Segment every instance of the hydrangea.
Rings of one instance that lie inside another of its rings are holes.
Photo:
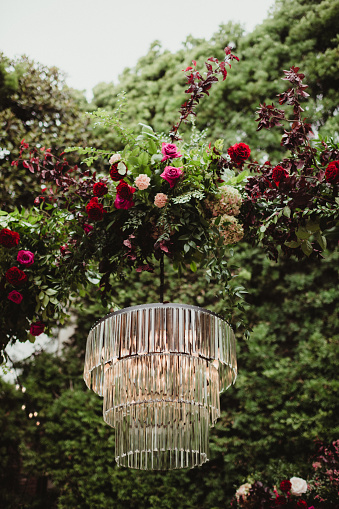
[[[224,242],[226,245],[230,244],[234,244],[238,242],[242,239],[244,235],[244,231],[242,226],[237,220],[234,216],[229,215],[225,214],[221,216],[220,224],[218,225],[220,233],[224,236]],[[211,221],[214,225],[216,219],[215,218]]]
[[[219,188],[219,193],[214,201],[205,201],[207,207],[211,212],[214,217],[224,214],[235,216],[239,214],[241,203],[242,205],[242,198],[240,193],[237,189],[233,187],[228,185],[224,185]]]

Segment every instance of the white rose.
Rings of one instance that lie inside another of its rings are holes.
[[[238,502],[240,501],[240,497],[242,497],[242,500],[246,500],[248,494],[251,487],[251,485],[250,483],[246,483],[242,485],[241,485],[236,492],[236,498]]]
[[[307,483],[304,479],[297,477],[292,477],[291,479],[290,477],[291,487],[291,494],[294,495],[299,496],[307,491]]]
[[[121,155],[119,154],[113,154],[109,160],[109,162],[111,165],[120,160],[121,160]]]

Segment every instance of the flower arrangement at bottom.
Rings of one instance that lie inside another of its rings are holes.
[[[317,509],[312,505],[308,504],[304,497],[309,489],[307,481],[299,477],[291,477],[289,480],[285,479],[280,482],[279,490],[276,486],[272,489],[265,486],[259,480],[252,483],[245,483],[238,488],[235,495],[236,506],[241,508],[256,509],[272,509],[278,507],[289,509]]]
[[[289,509],[337,509],[339,498],[339,440],[335,440],[327,444],[319,441],[316,454],[312,457],[312,470],[307,481],[300,477],[294,476],[289,479],[283,479],[280,483],[278,489],[275,485],[273,488],[264,485],[262,481],[247,482],[242,485],[236,490],[235,497],[232,503],[232,507],[246,508],[251,509],[272,509],[278,507]]]

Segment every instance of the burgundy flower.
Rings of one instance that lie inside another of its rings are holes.
[[[20,239],[20,235],[16,232],[12,231],[11,230],[7,228],[3,228],[0,232],[0,244],[7,248],[13,247],[18,245]]]
[[[126,176],[127,172],[127,166],[122,161],[118,161],[113,164],[112,165],[110,171],[110,175],[113,181],[117,181],[121,180]]]
[[[183,156],[179,153],[177,148],[175,144],[169,143],[162,143],[162,147],[161,151],[163,155],[161,162],[166,161],[164,160],[181,157]]]
[[[19,250],[17,257],[17,261],[21,264],[27,267],[33,264],[34,264],[34,255],[32,252],[25,250]]]
[[[272,177],[274,181],[278,186],[280,182],[288,178],[290,176],[289,175],[288,171],[281,166],[279,165],[277,165],[272,171]]]
[[[23,298],[22,294],[19,292],[15,290],[12,290],[8,295],[8,299],[17,304],[20,304]]]
[[[283,492],[287,492],[290,491],[291,487],[292,486],[290,481],[288,480],[283,480],[280,484],[280,488]]]
[[[99,200],[97,199],[99,198],[95,197],[90,200],[86,207],[86,211],[90,219],[97,221],[103,220],[102,219],[104,214],[103,205],[97,201]]]
[[[133,187],[128,185],[125,181],[121,181],[118,185],[116,189],[117,189],[117,193],[121,199],[122,198],[128,200],[132,201],[132,197],[133,193],[137,190]]]
[[[14,266],[7,270],[5,276],[8,282],[14,286],[20,286],[26,282],[27,280],[27,276],[23,271],[18,268]]]
[[[102,182],[98,182],[93,185],[93,192],[94,196],[99,197],[101,197],[108,193],[108,189],[106,184]]]
[[[133,201],[134,200],[131,200],[124,198],[118,194],[117,195],[114,204],[115,208],[119,209],[123,209],[127,210],[135,205]]]
[[[330,162],[325,171],[325,177],[327,182],[333,184],[339,184],[339,160],[334,161]]]
[[[32,323],[30,327],[30,333],[34,336],[38,336],[42,333],[43,333],[45,328],[45,324],[43,322],[39,321]]]
[[[306,501],[302,500],[299,500],[297,503],[297,507],[299,508],[306,509],[308,508],[308,503],[307,505]]]
[[[285,505],[286,501],[285,497],[283,496],[277,495],[276,499],[275,500],[275,504],[278,505]]]
[[[251,152],[249,146],[243,143],[239,143],[232,146],[228,149],[228,153],[232,161],[237,164],[242,164],[249,157]]]
[[[84,224],[83,228],[84,230],[86,235],[87,235],[93,230],[93,226],[89,224],[85,223],[87,224]]]
[[[170,166],[166,166],[163,172],[160,176],[170,184],[170,188],[173,188],[179,179],[180,179],[184,172],[183,173],[182,167],[177,168],[175,167]]]

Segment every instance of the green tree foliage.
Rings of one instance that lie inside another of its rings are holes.
[[[317,439],[328,442],[337,437],[338,431],[337,371],[338,359],[339,324],[337,315],[338,289],[333,283],[337,278],[338,254],[327,255],[321,264],[311,260],[302,264],[284,260],[277,264],[266,259],[258,249],[249,249],[244,246],[233,257],[239,267],[237,279],[249,289],[249,316],[253,329],[250,340],[246,341],[238,334],[239,377],[235,385],[222,396],[222,416],[210,433],[211,461],[197,469],[164,473],[132,471],[116,467],[114,460],[114,431],[101,420],[102,400],[86,389],[81,379],[85,341],[88,329],[103,312],[95,298],[84,306],[85,312],[80,315],[77,333],[60,358],[45,354],[38,355],[24,366],[20,379],[26,390],[25,394],[3,385],[2,393],[5,403],[1,426],[11,432],[11,443],[6,433],[1,440],[3,473],[12,458],[7,450],[15,438],[14,457],[21,458],[25,475],[48,477],[54,486],[55,508],[93,507],[178,508],[227,508],[236,488],[248,477],[277,482],[283,477],[295,475],[307,478],[312,470],[312,457]],[[218,285],[207,287],[198,273],[181,282],[167,269],[166,299],[197,304],[219,311],[222,305],[218,300]],[[147,272],[137,278],[130,276],[126,282],[117,283],[118,304],[124,306],[157,300],[158,282]],[[39,413],[35,419],[27,416],[35,410]],[[45,494],[35,507],[43,507]],[[34,507],[38,500],[36,496],[28,507]],[[41,423],[39,427],[33,424],[38,418]],[[26,411],[19,409],[24,402]],[[17,435],[14,431],[17,427],[21,430]],[[10,390],[11,404],[7,401]]]
[[[6,383],[0,383],[0,503],[9,508],[141,508],[215,509],[228,507],[237,487],[250,478],[275,483],[289,476],[310,477],[316,439],[328,442],[338,437],[338,386],[337,375],[339,330],[338,313],[338,253],[326,254],[324,260],[306,260],[301,263],[283,259],[277,263],[267,260],[261,251],[240,244],[233,259],[238,282],[248,288],[248,317],[253,329],[250,340],[246,342],[238,332],[239,380],[221,397],[222,415],[210,434],[211,461],[197,469],[166,473],[133,471],[116,467],[114,460],[114,430],[105,425],[101,416],[102,400],[87,390],[81,378],[86,336],[91,325],[104,313],[95,294],[92,301],[86,301],[79,313],[76,335],[63,351],[62,357],[40,353],[21,366],[20,383],[27,388],[25,393]],[[177,119],[175,112],[183,101],[182,85],[176,77],[193,59],[200,63],[211,54],[222,57],[222,48],[231,41],[235,43],[240,62],[235,64],[224,86],[215,90],[209,101],[202,102],[197,122],[200,127],[208,127],[211,137],[226,137],[230,145],[244,137],[255,148],[278,158],[277,141],[281,136],[265,132],[255,135],[254,111],[259,102],[271,102],[284,86],[278,82],[283,68],[297,64],[309,78],[311,102],[306,114],[315,119],[316,128],[322,135],[332,136],[338,128],[338,44],[335,21],[338,17],[338,1],[287,0],[277,2],[271,17],[245,38],[241,27],[234,25],[222,26],[209,42],[188,37],[182,50],[173,55],[155,44],[134,69],[125,69],[118,85],[100,84],[95,89],[94,106],[115,110],[117,103],[116,95],[125,90],[129,96],[126,115],[133,124],[140,121],[166,133]],[[179,281],[167,266],[165,299],[196,304],[221,313],[223,305],[217,283],[207,285],[199,273],[192,274],[186,281]],[[158,283],[153,275],[145,273],[138,276],[129,275],[115,286],[115,302],[120,307],[158,300]],[[20,80],[19,67],[15,72],[7,64],[0,67],[0,97],[3,102],[16,96]],[[19,471],[28,478],[50,479],[54,488],[31,497],[20,490]],[[102,149],[119,149],[114,133],[97,130],[97,136],[103,136]],[[30,134],[20,119],[14,117],[26,137]],[[12,115],[13,104],[5,108],[0,114]],[[74,129],[76,144],[80,145],[78,132]]]
[[[76,143],[89,143],[89,120],[85,118],[83,112],[87,102],[82,93],[71,89],[66,86],[63,74],[55,67],[50,68],[34,62],[24,56],[15,60],[10,60],[0,53],[0,165],[1,169],[0,186],[0,203],[2,209],[11,210],[16,206],[31,207],[35,196],[36,179],[27,171],[10,164],[18,158],[22,139],[34,146],[50,148],[59,153],[67,146]]]
[[[284,150],[279,148],[281,135],[277,132],[258,136],[256,132],[255,111],[260,103],[276,101],[276,95],[283,90],[284,85],[280,80],[282,69],[287,69],[293,65],[298,66],[306,75],[311,97],[304,114],[313,122],[315,132],[323,136],[338,136],[339,129],[338,112],[338,84],[339,80],[337,20],[339,15],[339,0],[333,0],[278,0],[270,16],[251,33],[245,36],[241,27],[235,24],[222,25],[209,41],[188,37],[181,50],[173,54],[162,50],[157,40],[151,47],[147,55],[141,58],[133,69],[126,68],[120,77],[117,85],[101,83],[94,90],[94,107],[115,109],[117,102],[117,94],[126,91],[128,99],[126,118],[131,123],[141,122],[151,125],[155,130],[167,132],[176,120],[176,112],[184,100],[183,87],[184,80],[179,78],[181,70],[186,68],[194,59],[201,70],[207,55],[222,58],[222,48],[231,43],[235,46],[234,52],[239,56],[240,62],[234,64],[226,82],[212,93],[208,101],[202,101],[197,120],[198,129],[208,128],[208,136],[212,139],[225,138],[229,145],[245,139],[252,149],[254,157],[279,159]],[[117,143],[112,132],[105,137],[105,143],[112,144]]]

